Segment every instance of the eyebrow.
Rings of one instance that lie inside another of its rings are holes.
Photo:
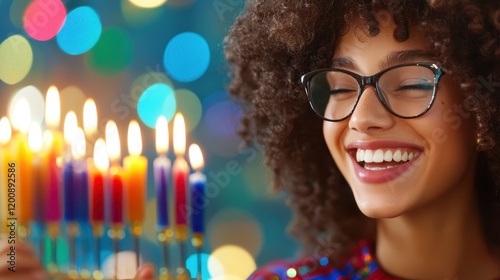
[[[430,53],[426,51],[420,50],[407,50],[403,51],[397,51],[389,53],[384,59],[380,61],[378,65],[381,70],[394,65],[406,63],[418,61],[435,61],[436,57]],[[351,57],[340,57],[332,59],[331,67],[337,68],[341,68],[351,70],[359,70],[359,68],[355,62]]]

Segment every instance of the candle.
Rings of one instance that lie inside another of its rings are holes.
[[[91,195],[91,221],[95,224],[100,224],[104,222],[104,187],[105,181],[104,177],[109,167],[109,162],[107,154],[106,145],[103,139],[99,138],[95,143],[94,152],[94,160],[95,168],[92,172]]]
[[[0,222],[5,226],[0,226],[0,233],[3,229],[6,233],[8,230],[6,229],[8,222],[7,224],[8,212],[7,214],[8,207],[6,207],[8,202],[8,182],[9,184],[8,176],[8,172],[9,168],[8,164],[12,161],[11,156],[8,145],[10,142],[12,134],[11,124],[7,117],[2,117],[0,120],[0,178],[0,205],[4,205],[0,212]]]
[[[24,227],[30,222],[32,221],[34,212],[33,208],[34,200],[34,193],[32,189],[32,163],[33,153],[29,148],[27,136],[30,126],[30,109],[27,99],[21,98],[15,105],[12,116],[12,126],[20,132],[13,138],[14,149],[17,153],[15,157],[16,159],[16,175],[15,180],[17,195],[18,206],[16,210],[20,224]]]
[[[120,140],[119,136],[118,129],[114,121],[109,121],[106,125],[106,139],[107,149],[108,155],[112,163],[110,170],[110,182],[111,190],[110,194],[111,200],[111,223],[116,225],[117,224],[123,224],[123,171],[121,167],[120,169],[119,162],[121,151]]]
[[[48,175],[48,190],[45,215],[48,223],[57,222],[61,219],[62,213],[61,214],[60,173],[61,158],[64,148],[63,134],[57,130],[60,122],[60,105],[59,92],[55,86],[51,86],[48,90],[46,98],[45,120],[49,130],[44,137],[49,146],[48,159],[49,170]]]
[[[77,127],[72,141],[71,142],[71,151],[73,158],[73,191],[75,199],[74,200],[75,218],[79,223],[88,222],[89,218],[89,205],[88,177],[87,167],[85,158],[86,152],[86,145],[85,136],[83,130]]]
[[[28,135],[28,142],[30,149],[34,152],[34,156],[32,165],[33,171],[33,186],[34,194],[38,199],[34,200],[35,205],[34,210],[34,218],[36,222],[41,224],[45,222],[44,211],[43,213],[44,207],[46,190],[47,156],[43,149],[43,135],[41,127],[36,123],[31,125]]]
[[[78,197],[76,195],[76,190],[74,184],[75,179],[74,174],[74,163],[72,159],[68,156],[63,168],[63,179],[64,201],[64,217],[65,221],[70,222],[76,222],[76,201]],[[75,137],[75,133],[77,129],[77,119],[76,115],[73,111],[69,111],[66,116],[64,123],[64,139],[67,147],[66,151],[68,152],[73,150],[72,147],[73,138]]]
[[[168,151],[169,142],[168,123],[164,116],[160,116],[157,121],[156,126],[156,149],[159,156],[153,161],[155,183],[157,202],[157,222],[158,228],[163,229],[168,228],[169,224],[168,209],[168,196],[167,187],[168,175],[170,172],[171,164],[170,160],[165,156]]]
[[[176,155],[172,170],[175,195],[175,222],[180,239],[185,239],[187,220],[187,206],[186,197],[187,177],[189,170],[187,163],[184,158],[186,140],[184,119],[181,113],[177,113],[174,119],[174,136],[173,141],[174,151]]]
[[[198,145],[194,144],[189,147],[189,153],[191,165],[195,172],[189,176],[189,181],[191,189],[191,229],[194,234],[202,234],[204,230],[204,205],[203,201],[204,197],[204,192],[207,179],[205,175],[201,171],[203,167],[204,163],[203,156],[201,150]]]
[[[126,179],[128,214],[129,221],[135,224],[141,224],[144,218],[147,175],[147,157],[141,156],[142,150],[142,144],[141,133],[139,125],[136,120],[132,120],[129,125],[128,132],[128,144],[129,156],[124,158],[124,167]]]

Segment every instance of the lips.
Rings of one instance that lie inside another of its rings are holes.
[[[363,182],[376,184],[383,183],[396,179],[406,172],[419,158],[423,152],[423,148],[419,146],[410,143],[395,141],[372,141],[368,142],[355,142],[348,145],[347,150],[353,162],[354,170],[358,178]]]

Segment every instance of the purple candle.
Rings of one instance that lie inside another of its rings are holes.
[[[63,178],[64,200],[64,218],[66,222],[76,222],[76,214],[75,201],[77,197],[76,195],[74,183],[75,179],[74,174],[74,167],[72,161],[68,161],[64,166],[63,173]]]
[[[153,163],[155,184],[157,201],[157,225],[159,229],[164,229],[169,226],[168,203],[168,192],[167,194],[168,181],[171,168],[171,161],[165,156],[168,150],[169,143],[168,122],[164,116],[160,116],[156,123],[156,149],[159,156],[155,159]]]
[[[88,222],[89,220],[89,196],[88,175],[86,163],[85,161],[81,161],[75,164],[74,171],[74,182],[75,196],[77,199],[75,200],[76,216],[77,221],[81,223]]]
[[[154,169],[154,174],[156,191],[157,205],[157,222],[158,228],[163,229],[169,227],[168,210],[168,196],[167,192],[168,182],[167,184],[168,177],[171,167],[171,163],[169,159],[164,156],[160,156],[155,159],[153,163]]]

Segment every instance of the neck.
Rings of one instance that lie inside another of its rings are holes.
[[[489,253],[482,232],[479,213],[472,179],[470,183],[444,195],[430,205],[422,206],[408,214],[395,218],[378,220],[377,225],[376,255],[381,267],[389,273],[400,277],[412,279],[486,279],[491,280],[500,275],[499,261],[494,259]]]

